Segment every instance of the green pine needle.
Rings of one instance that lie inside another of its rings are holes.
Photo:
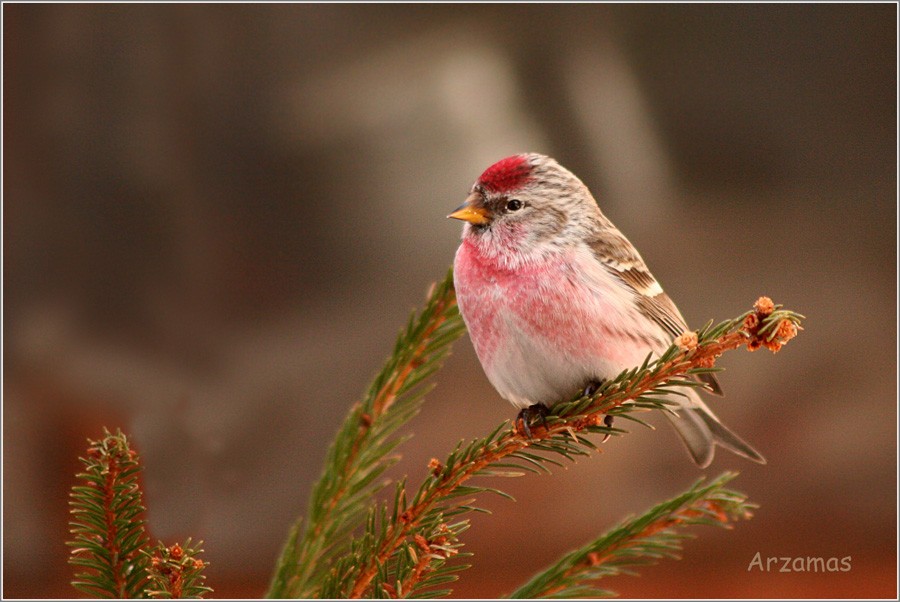
[[[335,578],[330,568],[342,555],[352,552],[350,534],[372,522],[371,505],[375,495],[386,484],[378,477],[399,459],[390,453],[405,439],[395,436],[396,431],[418,413],[429,387],[426,381],[439,369],[453,342],[463,334],[464,326],[457,309],[452,283],[452,272],[448,272],[443,281],[432,286],[425,307],[419,315],[412,314],[405,329],[399,335],[392,354],[373,381],[363,399],[352,408],[330,447],[322,475],[313,489],[304,527],[297,525],[293,528],[279,560],[267,596],[274,598],[297,597],[304,598],[322,596],[324,583]],[[394,512],[401,512],[398,496]],[[338,563],[338,571],[349,570]]]
[[[510,598],[569,598],[610,596],[614,593],[596,588],[596,582],[602,578],[625,574],[634,575],[633,567],[644,566],[662,558],[677,558],[686,535],[678,532],[685,527],[702,524],[717,525],[728,528],[734,520],[751,518],[754,504],[748,503],[744,494],[725,489],[725,485],[737,475],[726,472],[705,486],[702,479],[684,493],[658,505],[639,517],[628,519],[597,539],[567,554],[511,594]]]
[[[467,514],[486,511],[473,503],[485,492],[510,497],[496,488],[463,483],[474,477],[513,477],[540,472],[593,453],[598,445],[584,435],[618,436],[628,431],[610,426],[603,416],[616,416],[649,426],[634,414],[649,410],[673,412],[671,396],[685,394],[678,388],[706,386],[694,378],[717,370],[712,364],[721,353],[744,345],[752,350],[764,346],[775,352],[799,331],[801,315],[758,302],[754,312],[683,335],[655,361],[649,355],[643,363],[602,384],[591,396],[581,396],[555,406],[543,425],[532,425],[533,438],[527,438],[507,421],[483,438],[457,445],[443,464],[432,458],[425,478],[412,495],[404,480],[398,483],[389,502],[377,502],[374,495],[386,484],[379,478],[397,457],[390,454],[403,441],[395,432],[417,413],[428,386],[425,381],[437,371],[452,342],[464,332],[452,288],[452,273],[434,287],[423,311],[411,317],[392,354],[362,400],[351,411],[329,449],[325,469],[312,494],[306,523],[294,525],[279,561],[268,596],[340,598],[365,597],[440,597],[452,593],[444,585],[457,579],[464,568],[461,535],[469,526]],[[698,486],[565,557],[515,593],[528,596],[573,597],[610,595],[594,585],[601,576],[633,573],[633,568],[656,558],[669,557],[679,550],[682,536],[673,529],[690,524],[719,524],[745,514],[750,507],[743,497],[721,487],[733,475],[725,475],[706,487]]]
[[[404,491],[394,499],[393,513],[383,504],[371,516],[364,532],[352,541],[346,554],[337,560],[334,570],[328,575],[319,593],[325,597],[438,596],[449,594],[447,589],[431,590],[432,581],[425,577],[436,574],[452,576],[464,567],[451,559],[461,555],[459,535],[469,524],[462,517],[479,509],[473,505],[474,497],[484,492],[503,493],[495,489],[461,484],[474,476],[497,476],[500,466],[521,470],[499,472],[506,477],[542,470],[549,471],[548,465],[563,465],[550,456],[560,456],[572,462],[596,449],[596,445],[578,432],[619,435],[626,431],[605,425],[603,415],[622,417],[647,425],[631,413],[649,410],[672,411],[671,395],[684,394],[675,387],[705,386],[689,377],[694,369],[710,370],[711,364],[723,352],[745,345],[752,350],[765,344],[756,327],[748,328],[750,313],[680,338],[655,361],[648,361],[603,384],[592,396],[577,398],[553,407],[553,414],[546,417],[547,427],[532,424],[533,438],[529,439],[504,423],[485,438],[458,444],[443,464],[434,459],[429,465],[430,472],[410,502]],[[768,348],[775,351],[797,333],[801,316],[778,308],[769,315],[758,309],[754,317],[759,328],[775,323],[774,331],[780,333]],[[644,558],[632,561],[635,566],[654,556],[666,556],[679,537],[664,541],[659,537],[642,548],[625,546],[619,556],[637,553]],[[546,594],[561,597],[608,594],[583,580]],[[718,515],[697,508],[698,517],[680,517],[683,524],[716,523]],[[630,572],[626,562],[610,565],[602,563],[606,571],[613,565],[618,573]],[[413,543],[423,554],[413,555],[408,550]]]
[[[113,434],[104,428],[104,438],[90,442],[86,458],[79,458],[86,468],[76,476],[81,484],[73,486],[70,496],[71,515],[70,531],[75,538],[66,544],[72,548],[69,563],[79,569],[72,584],[76,589],[95,597],[118,598],[135,598],[146,597],[144,589],[148,581],[147,568],[150,561],[141,553],[147,545],[148,538],[144,527],[142,497],[138,482],[139,465],[136,453],[132,450],[126,437],[120,430]]]
[[[160,542],[149,551],[142,552],[149,561],[148,573],[151,580],[146,591],[149,597],[156,599],[181,598],[201,598],[206,594],[212,592],[212,589],[204,585],[205,577],[202,571],[209,564],[199,559],[202,542],[198,542],[196,547],[192,546],[190,537],[182,544],[175,544],[169,547]]]

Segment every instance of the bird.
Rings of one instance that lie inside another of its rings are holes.
[[[658,358],[688,328],[683,316],[651,272],[635,247],[604,214],[585,183],[551,157],[538,153],[522,153],[505,158],[489,166],[475,182],[463,204],[447,216],[465,222],[454,262],[453,277],[458,307],[483,370],[496,391],[520,410],[516,424],[521,420],[530,439],[529,421],[539,414],[542,418],[557,403],[571,400],[580,391],[592,392],[599,384],[641,364],[649,353]],[[675,413],[665,412],[694,462],[703,469],[712,462],[716,445],[760,464],[767,462],[758,451],[720,422],[693,387],[678,387],[679,395],[670,395]],[[713,373],[699,375],[709,393],[723,393]]]

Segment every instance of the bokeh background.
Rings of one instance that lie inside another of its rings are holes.
[[[630,237],[692,325],[737,316],[763,293],[808,316],[804,333],[778,354],[735,352],[723,358],[725,399],[711,401],[717,414],[766,454],[770,464],[760,467],[721,451],[707,474],[738,468],[736,486],[762,506],[754,519],[729,532],[706,529],[678,562],[669,561],[606,585],[628,597],[896,597],[897,560],[896,5],[51,5],[4,4],[4,213],[3,594],[8,597],[72,596],[67,558],[67,494],[87,437],[97,437],[103,425],[126,429],[143,456],[151,535],[170,541],[190,535],[205,541],[209,580],[219,597],[262,595],[289,524],[302,513],[334,429],[383,361],[407,315],[452,262],[461,224],[445,219],[486,165],[515,152],[538,151],[554,156],[588,183],[610,218]],[[610,440],[603,452],[555,474],[502,482],[519,501],[482,500],[495,514],[475,517],[465,540],[476,566],[462,574],[455,595],[490,598],[511,590],[536,570],[624,517],[684,489],[699,476],[670,428]],[[429,459],[515,415],[486,382],[467,338],[461,339],[410,431],[415,433],[393,475],[419,481]],[[810,574],[747,571],[755,553],[765,556],[852,557],[850,573]]]

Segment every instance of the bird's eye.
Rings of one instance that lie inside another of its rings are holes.
[[[516,199],[512,199],[506,202],[506,209],[512,212],[517,211],[522,208],[523,204],[520,200]]]

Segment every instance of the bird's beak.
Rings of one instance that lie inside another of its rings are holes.
[[[488,223],[491,217],[490,212],[481,204],[482,196],[477,193],[472,193],[463,204],[446,217],[466,221],[474,225],[482,225]]]

